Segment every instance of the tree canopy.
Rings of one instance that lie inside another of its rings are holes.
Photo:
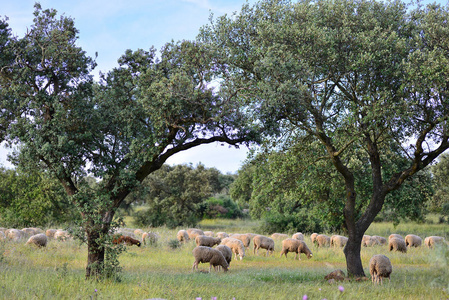
[[[308,139],[313,147],[308,153],[311,162],[326,158],[340,176],[342,193],[346,196],[341,202],[349,239],[344,250],[349,274],[360,276],[364,274],[360,256],[360,244],[364,233],[382,208],[388,194],[401,187],[405,181],[427,166],[449,147],[449,101],[448,97],[449,53],[448,9],[436,4],[410,9],[402,2],[361,1],[343,0],[297,1],[267,0],[243,7],[242,11],[232,16],[219,17],[202,29],[199,39],[215,46],[228,66],[227,72],[223,74],[223,92],[238,92],[250,107],[246,111],[262,124],[270,147],[274,137],[278,137],[275,146]],[[400,158],[408,158],[404,163],[399,164],[388,174],[383,172],[393,147],[400,147]],[[356,188],[359,180],[367,177],[372,191],[368,198],[361,198]],[[361,162],[369,165],[369,176],[359,177],[359,169],[353,162],[354,157],[362,157]],[[358,214],[358,201],[364,201],[363,210]]]

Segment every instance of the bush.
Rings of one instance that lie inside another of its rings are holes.
[[[327,226],[323,222],[323,221],[315,217],[306,210],[301,210],[294,214],[282,214],[278,212],[267,212],[262,219],[262,223],[260,227],[260,231],[265,232],[271,233],[278,232],[302,232],[304,233],[321,232],[325,231]]]
[[[227,195],[222,194],[217,197],[212,197],[203,202],[199,207],[199,210],[203,218],[211,219],[220,218],[233,219],[240,218],[244,217],[244,214],[237,204]]]

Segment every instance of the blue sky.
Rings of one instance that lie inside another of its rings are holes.
[[[52,8],[57,10],[59,15],[64,14],[74,19],[76,27],[79,31],[79,37],[78,44],[93,58],[98,51],[97,66],[93,74],[97,76],[100,71],[106,72],[117,66],[117,59],[128,49],[135,50],[139,48],[147,50],[152,46],[159,50],[166,42],[181,40],[189,40],[195,38],[201,26],[207,24],[211,12],[218,16],[240,10],[246,0],[107,0],[78,0],[74,1],[58,0],[43,0],[39,1],[43,9]],[[246,157],[247,150],[244,146],[239,149],[230,148],[226,145],[212,144],[200,146],[177,154],[166,163],[173,164],[192,163],[196,166],[200,161],[207,167],[215,167],[224,173],[237,171]],[[21,37],[32,24],[35,1],[27,0],[0,0],[0,16],[9,18],[8,22],[14,35]],[[8,167],[12,166],[6,161],[8,150],[0,146],[0,165]]]

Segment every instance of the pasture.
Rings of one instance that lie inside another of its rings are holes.
[[[325,275],[336,269],[346,270],[345,261],[342,249],[330,248],[317,248],[311,244],[309,236],[306,234],[306,242],[313,253],[313,258],[307,260],[303,254],[300,261],[293,260],[294,254],[289,253],[288,258],[279,258],[281,247],[281,241],[277,241],[274,256],[265,257],[265,251],[260,251],[257,257],[252,252],[252,243],[243,260],[232,260],[229,273],[215,272],[207,273],[210,264],[199,264],[199,272],[192,272],[193,257],[192,250],[196,245],[193,241],[174,249],[169,246],[176,237],[177,230],[170,230],[164,227],[149,229],[159,234],[160,238],[155,245],[127,247],[127,251],[120,256],[120,262],[123,269],[118,280],[112,279],[103,281],[85,280],[84,275],[87,257],[87,245],[80,245],[75,241],[60,242],[52,239],[46,248],[38,249],[25,245],[25,241],[17,242],[0,242],[0,299],[147,299],[151,298],[174,299],[341,299],[449,299],[449,251],[447,247],[429,249],[425,246],[408,250],[408,254],[388,252],[388,246],[362,247],[362,260],[366,275],[369,276],[368,262],[373,254],[386,254],[394,265],[390,284],[387,279],[383,285],[373,285],[370,280],[360,281],[355,280],[330,283],[323,279]],[[427,235],[441,235],[449,239],[449,225],[440,225],[405,223],[395,228],[389,223],[375,223],[368,229],[367,234],[387,237],[391,233],[407,234],[412,233],[419,235],[423,238]],[[204,230],[221,231],[236,233],[256,232],[257,222],[251,221],[207,220],[196,226]]]

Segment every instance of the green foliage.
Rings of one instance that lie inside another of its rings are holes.
[[[202,217],[212,219],[216,218],[233,219],[245,217],[242,211],[236,203],[227,195],[220,194],[219,196],[209,198],[200,205],[199,212],[202,213]]]
[[[28,227],[35,226],[42,227],[51,224],[73,224],[80,216],[74,211],[75,207],[69,200],[67,196],[57,180],[44,173],[40,173],[36,171],[24,173],[23,171],[9,170],[0,168],[0,218],[2,225],[10,227]]]
[[[176,239],[171,239],[168,241],[168,245],[170,249],[176,249],[181,247],[181,243]]]
[[[438,163],[432,166],[431,171],[433,176],[435,193],[433,196],[430,207],[430,210],[441,213],[443,216],[447,216],[449,219],[449,154],[444,154],[440,156]]]

